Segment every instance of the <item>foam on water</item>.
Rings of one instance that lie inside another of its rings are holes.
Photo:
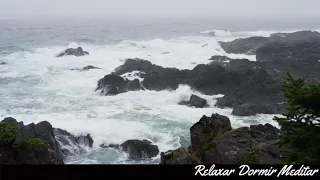
[[[220,109],[215,107],[216,98],[223,95],[208,96],[192,91],[187,85],[182,85],[175,91],[141,91],[124,93],[114,96],[100,96],[94,92],[98,80],[115,69],[115,68],[124,63],[124,59],[136,57],[149,60],[155,64],[167,67],[173,67],[181,69],[191,69],[198,64],[209,63],[207,59],[216,54],[224,54],[217,42],[222,38],[208,37],[182,37],[167,40],[157,39],[149,41],[123,41],[119,44],[99,46],[77,43],[72,43],[68,47],[73,47],[82,46],[84,50],[90,52],[90,56],[76,57],[70,56],[55,58],[56,54],[62,51],[67,47],[54,47],[38,48],[31,51],[22,51],[0,57],[9,64],[0,67],[0,97],[2,101],[0,105],[0,118],[11,116],[27,124],[47,120],[55,127],[64,129],[72,133],[90,133],[94,140],[94,148],[85,154],[67,159],[67,163],[155,163],[159,162],[159,157],[145,162],[128,161],[126,155],[121,152],[98,148],[101,143],[122,143],[129,139],[147,139],[159,146],[160,151],[165,151],[189,145],[189,128],[204,115],[210,116],[213,112],[226,115],[231,119],[233,127],[267,122],[275,125],[271,115],[260,115],[252,117],[237,117],[231,115],[231,109]],[[200,109],[177,105],[182,100],[188,100],[191,94],[195,94],[206,99],[211,107]],[[73,71],[69,69],[80,68],[90,65],[102,68],[85,71]],[[137,78],[137,72],[131,72],[122,76],[129,79]],[[241,58],[252,58],[252,56],[229,55],[230,57]],[[203,44],[209,44],[203,48]],[[162,52],[169,52],[167,55]]]

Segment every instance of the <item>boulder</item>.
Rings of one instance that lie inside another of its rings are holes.
[[[159,154],[159,150],[157,146],[152,144],[150,141],[146,140],[129,140],[120,145],[120,146],[124,152],[128,153],[130,159],[148,159],[154,157],[155,157]]]
[[[208,105],[206,100],[200,97],[193,94],[192,94],[189,100],[190,101],[185,102],[183,101],[178,104],[182,105],[186,105],[192,107],[199,108],[203,108],[207,106],[208,106]]]
[[[221,135],[231,130],[231,125],[230,121],[228,117],[217,114],[212,114],[212,116],[211,117],[203,116],[200,120],[200,121],[194,124],[190,129],[191,141],[191,145],[193,149],[196,149],[201,147],[203,143],[204,143],[208,140],[208,136],[214,137],[215,136]]]
[[[68,56],[71,55],[79,57],[77,56],[83,56],[88,55],[90,54],[86,51],[83,51],[82,47],[77,47],[79,48],[69,48],[67,49],[63,52],[57,55],[56,57]]]

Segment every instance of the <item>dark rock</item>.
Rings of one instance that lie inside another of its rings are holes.
[[[272,33],[270,37],[253,37],[237,39],[230,42],[219,42],[221,46],[227,53],[244,54],[254,55],[259,48],[265,45],[270,42],[279,42],[290,43],[296,41],[319,41],[320,39],[320,33],[319,33],[315,31],[296,31],[298,32],[290,33],[277,33],[273,34]]]
[[[260,125],[252,125],[249,127],[241,127],[237,129],[231,130],[230,122],[227,117],[216,114],[214,118],[202,117],[200,121],[190,128],[192,147],[188,150],[182,149],[182,148],[164,153],[161,153],[161,164],[280,164],[284,149],[276,145],[280,130],[270,124]],[[193,141],[195,136],[198,141]],[[254,151],[254,153],[249,153],[249,150]],[[219,125],[212,125],[215,122]],[[212,121],[214,119],[219,119],[216,121]],[[225,126],[228,128],[221,128]],[[250,159],[256,159],[253,161]]]
[[[110,148],[117,149],[121,149],[120,145],[116,144],[108,144],[110,145],[101,144],[100,147],[103,148]]]
[[[13,123],[18,123],[17,120],[11,117],[7,117],[5,118],[0,122]]]
[[[209,60],[224,61],[228,61],[233,59],[228,57],[227,56],[216,55],[212,56]]]
[[[230,121],[228,117],[217,114],[212,114],[212,116],[211,117],[203,116],[200,120],[200,121],[194,124],[190,129],[191,141],[191,145],[193,149],[195,149],[199,148],[208,140],[208,136],[212,137],[213,138],[231,130],[231,125]]]
[[[63,164],[63,156],[72,155],[81,153],[82,146],[92,147],[93,141],[90,135],[85,135],[75,136],[71,134],[66,131],[59,129],[54,129],[50,123],[46,121],[43,121],[37,124],[32,123],[28,125],[24,126],[22,122],[17,122],[14,118],[8,117],[3,120],[2,122],[17,124],[19,132],[17,136],[12,142],[8,143],[0,143],[0,154],[3,156],[0,156],[0,164],[8,163],[21,164]],[[69,149],[65,147],[69,145]]]
[[[258,114],[278,114],[284,110],[286,106],[287,105],[283,103],[281,104],[278,103],[265,105],[257,104],[251,104],[245,103],[234,107],[233,111],[232,112],[233,115],[242,116],[250,116]]]
[[[207,44],[205,44],[200,47],[205,47],[209,45]]]
[[[63,53],[58,54],[56,57],[60,57],[64,56],[73,55],[78,57],[79,56],[89,55],[89,53],[85,51],[83,51],[82,47],[77,47],[79,48],[70,48],[66,49]]]
[[[274,157],[274,154],[269,154],[269,148],[273,147],[279,149],[279,147],[275,147],[276,140],[278,136],[279,130],[271,125],[269,124],[263,125],[254,125],[249,128],[245,127],[239,128],[228,133],[215,142],[215,147],[205,151],[203,159],[209,164],[219,163],[224,164],[238,164],[242,163],[246,164],[249,162],[244,162],[247,155],[248,157],[248,149],[252,147],[253,148],[257,149],[257,153],[253,155],[257,157],[257,163],[263,164],[272,162],[278,164],[280,163],[280,153]]]
[[[0,62],[0,65],[6,65],[8,63],[4,62]]]
[[[161,54],[169,54],[171,52],[164,52]]]
[[[236,88],[231,93],[227,93],[224,97],[218,99],[216,106],[221,107],[230,107],[235,108],[233,112],[237,115],[254,115],[258,113],[270,113],[271,109],[273,112],[271,113],[280,113],[275,111],[278,109],[280,111],[282,108],[279,107],[278,103],[281,103],[285,101],[284,97],[281,92],[281,88],[283,84],[283,80],[274,81],[272,77],[266,70],[258,69],[251,69],[245,73],[245,80]],[[273,105],[278,106],[273,109],[272,104]]]
[[[182,148],[180,148],[178,149],[173,151],[171,150],[164,153],[163,151],[161,154],[161,160],[160,164],[199,164],[200,162],[200,160],[191,154],[186,150]]]
[[[24,126],[22,122],[18,123],[14,118],[8,117],[10,118],[6,118],[1,122],[16,124],[18,128],[18,132],[17,137],[10,142],[6,143],[0,143],[0,164],[63,164],[63,159],[60,153],[53,135],[51,134],[52,130],[52,126],[48,122],[44,121],[37,124],[32,124]],[[38,142],[38,144],[34,144],[33,142]]]
[[[206,65],[200,64],[202,65],[198,65],[192,70],[187,70],[187,76],[185,77],[184,84],[187,84],[198,91],[204,94],[210,95],[217,94],[223,94],[234,90],[243,80],[243,75],[233,72],[227,72],[223,66],[214,64],[215,65]]]
[[[50,149],[44,146],[37,146],[31,147],[31,148],[24,145],[21,145],[17,150],[16,156],[14,164],[64,164],[62,157]]]
[[[204,108],[204,107],[208,106],[207,101],[204,99],[192,94],[189,101],[185,102],[184,101],[179,103],[181,105],[186,105],[192,107],[200,108]]]
[[[290,43],[288,42],[274,42],[268,43],[257,50],[257,54],[256,57],[257,61],[279,62],[290,63],[287,61],[310,61],[316,63],[320,58],[320,39],[317,41],[305,41],[301,42],[301,41],[297,42],[295,41]]]
[[[183,83],[184,78],[185,80],[186,73],[185,71],[181,71],[175,68],[164,68],[160,66],[155,65],[148,61],[139,59],[135,58],[137,59],[127,59],[124,65],[121,66],[115,69],[115,74],[120,75],[130,72],[135,71],[139,71],[145,73],[144,75],[144,79],[142,82],[143,87],[150,90],[158,90],[156,91],[165,90],[174,90],[178,88],[179,84]]]
[[[307,30],[309,31],[299,31],[291,33],[275,33],[270,35],[270,41],[282,42],[299,41],[311,41],[320,40],[320,33],[316,31],[311,31]]]
[[[83,68],[82,68],[81,72],[82,71],[93,69],[100,69],[100,68],[92,66],[93,65],[89,65]]]
[[[78,155],[86,152],[86,149],[82,148],[84,147],[88,147],[92,148],[94,142],[90,134],[84,135],[75,136],[68,132],[64,130],[56,128],[54,128],[54,133],[55,137],[58,142],[59,149],[64,156],[74,155]]]
[[[253,55],[258,48],[264,45],[268,42],[269,42],[268,38],[264,37],[248,37],[250,38],[245,38],[237,39],[233,41],[229,42],[219,42],[219,43],[224,50],[228,53],[240,54],[244,54]]]
[[[125,92],[130,91],[134,91],[141,90],[142,88],[140,84],[140,81],[136,79],[133,81],[127,80],[118,75],[114,74],[109,74],[111,75],[107,75],[103,78],[98,81],[98,85],[95,91],[100,90],[101,94],[106,95],[114,95]]]
[[[19,137],[16,138],[15,144],[19,144],[23,141],[27,139],[33,139],[37,138],[41,140],[45,143],[49,145],[49,149],[50,148],[57,153],[60,153],[58,145],[58,143],[55,138],[52,125],[48,122],[47,121],[43,121],[35,125],[34,123],[33,123],[23,127],[23,128],[20,129],[20,133]]]
[[[152,145],[150,141],[144,140],[129,140],[120,145],[124,152],[128,153],[129,154],[129,158],[134,159],[146,159],[154,157],[158,155],[159,154],[159,150],[157,146],[156,145]]]

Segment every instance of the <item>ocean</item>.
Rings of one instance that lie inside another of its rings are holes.
[[[54,127],[64,129],[75,134],[90,133],[94,140],[94,147],[83,154],[66,158],[65,162],[69,164],[148,164],[159,163],[160,155],[150,160],[140,161],[128,160],[127,155],[119,151],[99,148],[100,143],[119,144],[130,139],[148,139],[158,146],[161,152],[190,145],[189,128],[203,116],[218,113],[229,117],[234,128],[251,124],[268,123],[277,126],[273,119],[273,115],[260,115],[248,117],[239,117],[231,115],[232,109],[222,109],[215,107],[216,98],[224,95],[209,96],[193,91],[187,85],[182,85],[175,91],[145,91],[129,92],[113,96],[101,96],[94,91],[98,80],[111,72],[117,67],[123,64],[126,58],[139,58],[148,60],[157,65],[182,69],[192,69],[198,64],[207,64],[211,55],[227,55],[232,58],[246,58],[255,62],[255,56],[251,56],[235,54],[226,54],[219,45],[217,41],[228,41],[238,38],[254,36],[268,36],[272,33],[279,32],[290,32],[307,29],[314,30],[320,29],[313,20],[290,21],[280,20],[249,20],[244,21],[206,18],[170,19],[152,18],[120,19],[80,19],[26,19],[22,20],[14,19],[0,19],[0,62],[8,63],[0,66],[0,119],[11,116],[27,124],[34,122],[49,121]],[[200,109],[177,105],[182,100],[187,100],[192,93],[207,99],[211,107]],[[81,57],[69,56],[58,58],[54,57],[59,53],[69,47],[78,47],[80,46],[91,55]],[[71,71],[70,69],[82,68],[88,65],[92,65],[101,68],[87,71]]]

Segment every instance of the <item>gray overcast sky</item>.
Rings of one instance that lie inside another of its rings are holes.
[[[22,17],[43,16],[41,17],[52,16],[106,16],[160,16],[169,17],[173,16],[177,17],[186,16],[235,17],[309,17],[320,17],[320,11],[318,10],[320,6],[320,0],[0,0],[0,17]]]

